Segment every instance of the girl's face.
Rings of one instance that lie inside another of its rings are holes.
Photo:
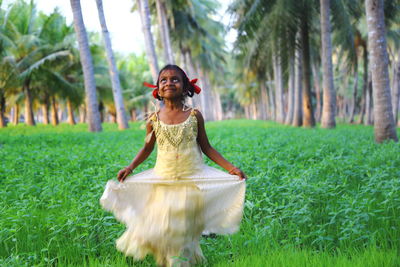
[[[181,98],[183,95],[183,80],[181,76],[180,72],[177,71],[173,69],[169,69],[165,70],[160,74],[158,86],[159,86],[159,93],[160,97],[168,99],[172,99]]]

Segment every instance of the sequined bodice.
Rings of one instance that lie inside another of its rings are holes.
[[[151,117],[154,133],[155,131],[156,140],[158,148],[157,151],[157,160],[154,170],[163,177],[178,179],[190,175],[200,169],[203,163],[201,151],[197,142],[197,132],[198,134],[197,120],[194,109],[188,117],[183,123],[168,125],[159,120],[156,114]]]
[[[154,116],[153,121],[153,127],[157,140],[158,150],[164,150],[171,151],[186,148],[197,144],[196,137],[197,139],[197,120],[193,110],[188,118],[184,122],[177,124],[170,125],[164,123],[158,119],[156,115]]]

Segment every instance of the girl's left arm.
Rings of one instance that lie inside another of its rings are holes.
[[[207,135],[205,130],[204,119],[201,113],[196,109],[195,115],[197,119],[198,123],[198,135],[197,140],[203,153],[217,164],[226,170],[231,174],[236,175],[240,177],[240,179],[247,179],[247,177],[239,168],[235,166],[224,158],[221,154],[210,145]]]

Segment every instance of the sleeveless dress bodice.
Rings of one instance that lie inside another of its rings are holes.
[[[158,117],[156,113],[150,118],[157,141],[157,159],[154,169],[156,173],[163,177],[175,179],[181,179],[189,176],[201,170],[203,163],[202,153],[197,142],[197,135],[198,131],[197,120],[194,109],[192,110],[189,116],[184,122],[172,125],[163,123]]]

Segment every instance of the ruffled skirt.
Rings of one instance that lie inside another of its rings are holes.
[[[152,169],[130,176],[122,184],[112,180],[107,182],[105,190],[100,200],[101,205],[107,210],[112,212],[118,220],[125,224],[127,228],[125,232],[116,242],[117,248],[128,256],[132,256],[136,259],[142,259],[148,254],[152,254],[159,265],[176,266],[188,266],[201,262],[204,258],[199,244],[199,240],[202,234],[214,233],[219,234],[231,234],[238,230],[242,216],[245,191],[245,183],[236,176],[228,174],[217,169],[205,165],[193,175],[177,179],[167,179],[160,176]]]

